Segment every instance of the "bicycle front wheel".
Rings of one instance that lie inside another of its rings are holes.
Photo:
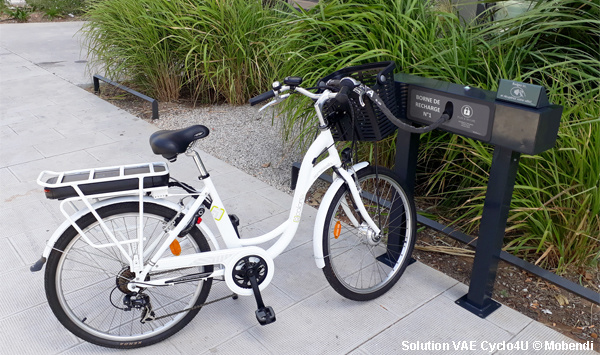
[[[73,227],[69,227],[57,241],[46,266],[45,279],[46,293],[50,307],[60,322],[71,332],[84,340],[101,346],[117,348],[132,348],[150,345],[165,339],[183,328],[198,312],[208,296],[212,280],[198,280],[180,283],[171,286],[147,287],[137,294],[144,294],[143,307],[127,307],[127,298],[132,296],[126,284],[136,276],[130,271],[129,263],[116,246],[97,248],[90,246]],[[126,202],[103,207],[96,210],[104,223],[116,238],[122,240],[136,238],[140,225],[139,202]],[[160,205],[145,203],[142,223],[144,239],[144,266],[166,236],[163,227],[176,216],[176,211]],[[90,213],[77,220],[77,224],[95,245],[112,243],[94,216]],[[178,237],[182,255],[209,251],[210,247],[199,229],[193,227],[189,234]],[[146,279],[179,277],[192,274],[212,271],[212,266],[167,271],[156,275],[149,274]],[[125,249],[135,254],[138,243],[124,244]],[[156,319],[150,321],[144,315],[151,310]]]
[[[369,227],[355,207],[356,205],[348,188],[345,184],[337,191],[327,212],[323,237],[323,248],[325,259],[324,273],[329,283],[338,293],[347,298],[360,301],[370,300],[380,296],[389,290],[398,280],[409,263],[416,238],[416,215],[413,197],[408,194],[392,171],[381,167],[368,167],[357,172],[359,190],[362,201],[369,215],[382,232],[378,235]]]

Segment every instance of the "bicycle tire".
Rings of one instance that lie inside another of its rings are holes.
[[[388,169],[373,166],[360,170],[357,174],[361,197],[369,215],[382,231],[380,240],[371,230],[362,219],[359,213],[353,207],[353,201],[348,186],[345,184],[340,187],[333,199],[326,216],[323,234],[323,248],[325,259],[324,275],[334,290],[346,298],[359,301],[371,300],[384,294],[399,280],[410,261],[416,237],[416,216],[414,200],[394,173]]]
[[[126,312],[123,301],[126,294],[119,282],[130,278],[129,265],[116,247],[96,249],[88,245],[73,227],[69,227],[57,241],[48,259],[45,274],[46,295],[51,309],[60,322],[72,333],[85,341],[109,348],[134,348],[146,346],[162,341],[179,331],[195,317],[200,308],[185,311],[162,319],[141,323],[142,310],[134,308]],[[146,288],[143,292],[149,296],[150,302],[157,317],[204,304],[211,288],[212,279],[166,286]],[[139,226],[139,202],[125,202],[100,208],[96,211],[116,237],[128,235],[133,238]],[[160,243],[152,245],[153,241],[166,236],[162,227],[176,215],[176,211],[161,205],[144,203],[144,225],[145,249],[154,251]],[[193,228],[188,234],[178,238],[183,254],[209,251],[210,247],[200,230]],[[99,243],[106,243],[110,240],[102,231],[95,217],[90,212],[77,220],[77,224],[89,238]],[[161,273],[160,277],[181,276],[195,272],[212,271],[212,266]],[[138,244],[134,243],[128,245],[135,250]],[[150,252],[146,260],[154,253]]]

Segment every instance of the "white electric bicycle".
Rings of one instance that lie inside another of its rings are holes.
[[[227,211],[199,154],[194,148],[194,143],[210,134],[208,128],[198,125],[179,130],[155,132],[149,140],[153,151],[173,162],[182,153],[194,159],[204,186],[198,190],[183,182],[170,178],[167,164],[160,162],[64,172],[43,171],[37,179],[49,198],[61,200],[60,209],[66,219],[47,242],[42,258],[30,269],[38,272],[46,262],[45,285],[49,305],[61,323],[75,335],[89,342],[108,347],[127,348],[146,346],[163,340],[183,328],[205,305],[222,299],[206,302],[213,280],[224,280],[233,297],[254,295],[257,304],[256,317],[260,324],[268,324],[276,320],[274,309],[263,304],[261,292],[272,280],[275,268],[273,260],[285,250],[297,231],[308,190],[318,177],[329,169],[333,169],[333,182],[322,199],[316,218],[313,240],[315,262],[335,290],[343,296],[355,300],[370,300],[383,294],[395,284],[408,265],[415,240],[416,217],[413,199],[392,171],[363,162],[352,164],[351,153],[338,154],[332,129],[340,111],[348,117],[347,95],[358,93],[359,107],[369,96],[369,88],[350,77],[329,80],[318,87],[317,94],[300,87],[302,79],[288,76],[283,84],[275,83],[272,90],[250,100],[253,105],[271,98],[277,103],[296,93],[313,98],[320,132],[303,159],[301,167],[292,178],[295,190],[288,219],[271,232],[252,238],[241,238],[238,232],[238,218]],[[222,239],[221,243],[202,218],[213,219]],[[257,245],[276,239],[276,243],[266,250]],[[179,204],[166,200],[170,196],[180,196]],[[67,212],[67,205],[76,209],[74,213]]]

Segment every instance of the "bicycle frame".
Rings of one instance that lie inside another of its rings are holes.
[[[306,193],[319,176],[329,169],[334,167],[343,180],[350,186],[350,190],[356,201],[361,201],[359,192],[350,173],[341,168],[341,161],[331,133],[328,129],[320,133],[308,150],[303,160],[298,177],[296,188],[287,220],[271,231],[261,236],[245,239],[238,238],[226,210],[210,177],[203,180],[205,187],[201,190],[198,198],[185,210],[189,210],[182,220],[173,230],[169,232],[169,236],[154,256],[148,263],[140,274],[140,280],[144,280],[146,273],[164,271],[179,268],[222,264],[227,266],[239,260],[238,255],[248,253],[250,247],[253,254],[257,254],[267,260],[274,259],[285,250],[295,235],[302,215]],[[210,212],[221,235],[226,248],[215,252],[208,252],[175,257],[161,258],[171,243],[181,231],[191,220],[198,209],[202,208],[204,200],[209,196],[213,199]],[[358,202],[357,206],[364,219],[376,233],[381,232],[368,215],[363,204]],[[279,238],[270,248],[263,252],[263,249],[251,247],[270,241]],[[144,286],[169,284],[166,279],[143,282]],[[223,276],[224,269],[218,269],[205,278]],[[329,153],[327,157],[314,166],[312,162],[325,152]],[[251,290],[235,289],[240,294],[252,294]],[[324,214],[327,210],[320,209],[318,214]],[[268,280],[260,286],[266,287]]]
[[[182,219],[167,232],[167,236],[150,260],[144,265],[144,246],[143,227],[139,229],[136,240],[119,240],[104,224],[96,211],[97,206],[90,203],[88,199],[99,198],[110,198],[102,201],[101,206],[110,204],[111,199],[123,195],[136,195],[140,205],[140,227],[143,220],[143,202],[160,201],[161,197],[176,196],[165,192],[165,188],[153,189],[143,189],[143,177],[139,177],[139,188],[135,190],[88,196],[84,195],[79,188],[75,189],[80,197],[66,199],[61,205],[61,210],[67,218],[63,230],[59,229],[48,242],[43,256],[47,257],[57,239],[68,226],[73,226],[92,247],[97,248],[116,246],[130,263],[130,269],[136,274],[136,278],[127,286],[133,291],[140,287],[162,286],[172,284],[173,280],[166,278],[144,281],[150,272],[158,272],[176,269],[214,265],[224,265],[201,277],[205,279],[225,276],[225,280],[230,289],[239,295],[252,295],[252,289],[244,289],[237,286],[224,273],[231,268],[244,256],[255,255],[264,259],[270,268],[273,268],[273,260],[285,250],[297,231],[304,207],[304,201],[309,188],[326,170],[333,168],[338,176],[336,182],[331,188],[338,189],[343,182],[348,186],[357,208],[364,221],[377,235],[381,231],[368,214],[362,202],[359,191],[351,173],[342,168],[342,164],[330,130],[325,126],[321,111],[323,104],[329,97],[326,92],[314,103],[321,126],[321,132],[309,148],[302,161],[288,219],[271,231],[261,236],[245,239],[239,238],[209,174],[202,174],[204,186],[198,193],[196,197],[178,211],[183,214]],[[170,245],[206,204],[206,200],[210,201],[210,213],[223,239],[225,246],[223,250],[210,230],[204,224],[201,229],[211,241],[215,250],[201,253],[168,257],[162,257]],[[96,218],[113,243],[93,245],[76,223],[77,218],[85,214],[90,211]],[[88,211],[81,211],[70,217],[63,208],[63,204],[75,200],[82,200]],[[206,171],[197,152],[191,148],[185,154],[192,157],[201,173]],[[322,267],[322,244],[314,242],[317,266]],[[122,246],[128,243],[138,243],[137,254],[131,255]],[[319,209],[316,220],[324,221],[328,205]],[[271,247],[265,250],[257,245],[279,238]],[[260,285],[261,290],[269,284],[273,274],[271,271]],[[358,170],[367,166],[367,163],[359,163],[352,168]],[[151,192],[153,198],[145,197],[146,192]],[[327,153],[321,161],[315,164],[318,158]],[[358,227],[358,221],[354,220],[353,224]],[[352,215],[348,209],[347,215]]]

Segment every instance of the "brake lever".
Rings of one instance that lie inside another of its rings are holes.
[[[363,98],[367,92],[367,88],[364,84],[360,84],[360,85],[354,88],[353,91],[357,93],[359,96],[359,102],[361,106],[361,107],[365,107],[365,103]]]
[[[260,108],[259,111],[259,112],[264,110],[265,109],[270,106],[275,105],[281,102],[291,95],[290,94],[289,92],[288,94],[280,95],[282,96],[277,95],[276,98]]]
[[[357,80],[351,77],[345,77],[339,81],[338,85],[344,85],[344,82],[349,80],[351,82],[352,86],[352,91],[358,95],[359,97],[359,102],[361,107],[365,107],[365,103],[363,98],[364,96],[367,92],[368,87],[367,87],[363,84]],[[331,80],[327,82],[333,82],[333,80]]]

